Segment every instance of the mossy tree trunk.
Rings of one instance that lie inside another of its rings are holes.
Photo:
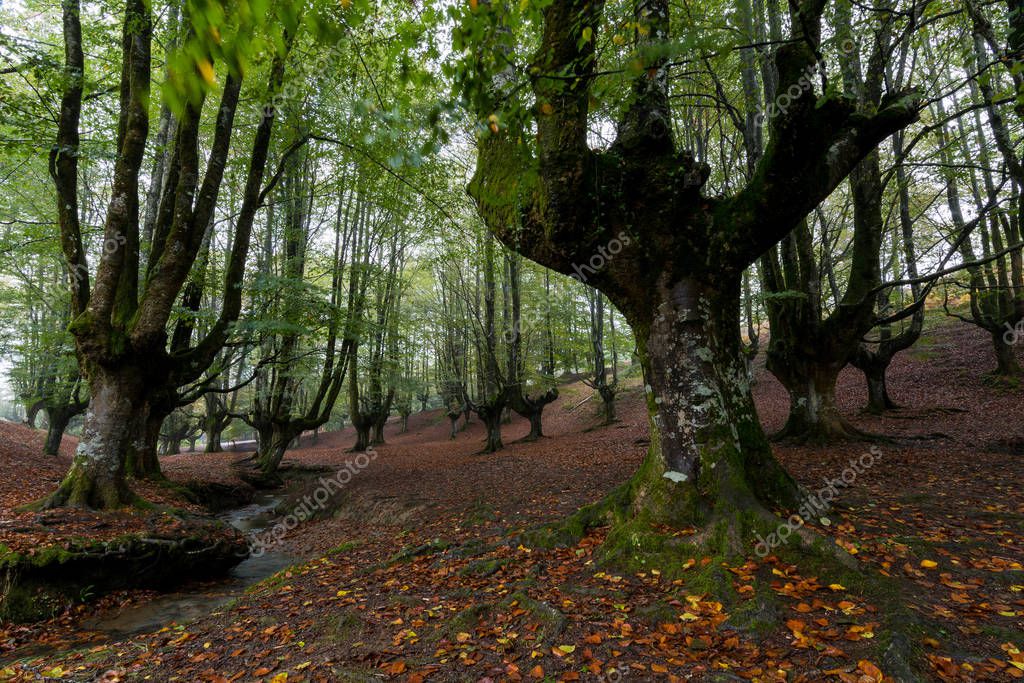
[[[898,334],[894,332],[892,323],[884,319],[879,327],[878,339],[861,344],[851,360],[852,364],[864,373],[868,392],[868,400],[865,410],[873,414],[880,414],[900,407],[890,398],[887,382],[887,371],[895,356],[914,345],[922,334],[925,313],[921,285],[918,281],[917,254],[913,231],[914,223],[911,213],[909,184],[904,163],[903,130],[892,137],[893,154],[896,158],[896,173],[903,262],[907,277],[911,282],[910,288],[914,309],[909,324]],[[878,312],[883,315],[890,312],[890,294],[881,292],[878,296]],[[900,275],[895,244],[892,253],[892,265],[893,277],[898,280]]]
[[[846,360],[837,360],[831,363],[807,365],[793,362],[793,358],[775,351],[769,353],[768,367],[782,383],[789,394],[790,404],[787,420],[781,431],[773,436],[777,439],[814,443],[826,443],[831,441],[860,438],[865,435],[850,423],[841,413],[836,405],[835,390],[838,376]],[[783,355],[783,360],[770,360]]]
[[[145,378],[139,369],[122,367],[115,371],[105,368],[92,368],[90,372],[91,402],[85,416],[81,439],[70,470],[54,493],[43,502],[44,507],[66,506],[111,509],[132,503],[134,498],[125,481],[125,456],[135,435],[133,426],[139,423],[139,406],[143,405],[146,386]]]
[[[176,302],[196,262],[207,228],[211,225],[227,160],[242,83],[240,74],[228,74],[221,89],[209,148],[200,153],[200,131],[205,100],[193,97],[180,111],[171,164],[164,181],[150,245],[140,244],[140,185],[150,121],[153,22],[152,7],[142,0],[129,0],[124,10],[121,49],[120,107],[114,160],[102,238],[104,249],[92,272],[86,258],[79,214],[78,169],[83,75],[86,71],[78,0],[62,2],[65,57],[63,86],[55,145],[51,148],[50,173],[55,185],[62,249],[69,276],[72,320],[68,330],[74,335],[79,363],[90,388],[91,400],[73,465],[55,493],[41,503],[45,506],[73,505],[105,509],[134,501],[125,481],[126,460],[151,396],[199,380],[224,344],[241,310],[243,278],[253,220],[268,190],[262,188],[274,117],[269,111],[253,133],[246,187],[227,261],[219,316],[201,340],[168,349],[168,325]],[[274,56],[270,71],[270,92],[277,92],[283,77],[287,48]],[[192,335],[191,324],[177,326]]]
[[[258,447],[256,458],[258,467],[262,475],[268,479],[273,480],[287,450],[299,433],[293,425],[272,422],[258,427]]]
[[[610,425],[616,421],[615,403],[616,399],[616,386],[606,384],[598,389],[602,402],[603,425]]]
[[[449,410],[447,416],[450,422],[450,429],[449,440],[455,440],[458,432],[458,421],[461,416],[461,410]]]
[[[1001,377],[1013,378],[1022,376],[1022,369],[1017,357],[1015,347],[1017,343],[1024,343],[1024,339],[1017,339],[1018,334],[1013,335],[1013,343],[1007,342],[1007,329],[991,331],[991,335],[997,363],[996,369],[994,374]]]
[[[163,477],[159,463],[158,452],[162,425],[169,413],[150,402],[145,410],[137,416],[135,428],[135,435],[126,459],[126,473],[136,478],[145,479],[159,479]]]
[[[45,407],[44,401],[40,399],[29,402],[26,406],[26,415],[24,423],[31,428],[35,428],[36,423],[39,412],[43,411]]]
[[[709,278],[660,279],[652,307],[643,316],[635,306],[627,317],[636,332],[643,366],[652,444],[644,464],[631,483],[630,503],[634,514],[655,522],[676,525],[703,525],[715,518],[732,520],[739,513],[756,511],[763,516],[768,508],[797,506],[799,496],[796,484],[774,458],[756,414],[741,348],[738,308],[739,276]]]
[[[880,414],[899,407],[892,399],[889,393],[887,383],[887,369],[889,364],[885,356],[882,356],[859,362],[858,366],[863,372],[865,377],[868,396],[867,403],[865,407],[866,412],[874,414]]]
[[[917,118],[918,97],[910,92],[887,97],[873,113],[858,112],[855,102],[840,96],[820,97],[800,79],[818,68],[821,4],[802,1],[791,35],[776,51],[780,91],[800,92],[770,124],[771,139],[745,187],[731,197],[713,198],[701,194],[711,168],[675,145],[665,46],[670,40],[668,0],[636,1],[638,53],[648,60],[635,82],[613,145],[597,151],[588,146],[590,90],[599,68],[595,48],[603,6],[583,0],[567,0],[546,6],[539,51],[533,62],[536,135],[500,129],[480,139],[476,172],[469,188],[490,230],[508,246],[557,271],[583,278],[606,294],[627,319],[636,334],[648,390],[652,446],[642,468],[615,498],[612,508],[630,510],[630,517],[681,525],[700,523],[734,550],[750,537],[743,520],[776,506],[793,506],[797,501],[797,486],[775,461],[756,417],[740,346],[738,313],[743,270],[800,224],[880,141]],[[487,72],[475,82],[493,84],[480,94],[482,120],[492,113],[491,103],[504,100],[506,81]]]

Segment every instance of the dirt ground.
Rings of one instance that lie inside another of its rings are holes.
[[[873,594],[860,594],[812,568],[750,553],[746,561],[727,567],[739,602],[730,605],[688,583],[708,558],[679,556],[677,564],[623,573],[596,561],[606,529],[597,529],[569,548],[531,546],[520,533],[564,518],[581,506],[598,500],[637,469],[647,446],[647,421],[638,379],[628,380],[618,406],[619,423],[601,428],[589,388],[569,384],[545,413],[545,439],[522,444],[529,426],[518,417],[503,431],[507,448],[496,455],[479,455],[484,433],[478,419],[450,442],[447,421],[437,410],[410,416],[408,433],[389,423],[386,443],[364,460],[344,451],[354,441],[350,431],[327,434],[288,453],[284,464],[293,480],[293,502],[316,499],[319,478],[351,471],[317,516],[284,534],[280,548],[309,560],[257,585],[233,603],[198,621],[0,669],[0,679],[29,680],[44,674],[69,680],[293,681],[681,680],[850,681],[910,680],[887,668],[886,653],[902,644],[930,669],[928,680],[954,681],[1024,679],[1024,469],[1024,391],[989,385],[982,376],[994,364],[988,339],[964,325],[941,325],[893,363],[889,391],[905,408],[881,418],[859,412],[867,397],[859,372],[844,370],[838,391],[843,412],[860,428],[893,438],[876,445],[871,466],[842,488],[837,507],[812,525],[841,544],[870,573],[884,580],[912,616],[897,630]],[[160,523],[162,512],[124,513],[107,522],[92,517],[39,519],[12,509],[50,491],[66,469],[74,439],[66,439],[60,459],[40,456],[38,434],[0,422],[0,542],[15,548],[66,533],[113,534],[135,525]],[[777,446],[776,454],[802,484],[816,491],[869,449],[866,443],[828,447]],[[45,624],[0,627],[0,654],[37,639],[56,643],[81,627],[82,617],[148,598],[149,593],[113,595]],[[164,471],[173,482],[215,481],[242,488],[231,467],[243,454],[185,454],[162,459]],[[763,423],[770,432],[783,426],[789,401],[782,387],[759,366],[754,393]],[[767,592],[773,600],[758,629],[734,630],[728,617]],[[182,507],[172,490],[149,485],[142,495]]]

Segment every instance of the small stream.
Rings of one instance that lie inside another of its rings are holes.
[[[216,611],[241,594],[250,586],[301,560],[282,552],[268,550],[257,556],[249,557],[232,569],[227,576],[219,580],[186,584],[177,590],[137,604],[126,605],[118,611],[110,610],[82,621],[78,627],[88,638],[86,643],[64,643],[62,648],[44,646],[29,646],[7,653],[0,661],[50,655],[67,648],[126,639],[143,633],[154,632],[171,623],[183,624]],[[273,525],[277,517],[274,510],[285,497],[280,493],[258,493],[253,503],[224,512],[217,517],[249,536],[253,536]]]
[[[212,612],[243,592],[250,586],[297,562],[299,558],[280,552],[269,550],[258,556],[249,557],[233,568],[223,580],[183,588],[143,603],[127,606],[115,614],[107,614],[81,622],[82,629],[103,634],[114,640],[124,639],[139,634],[156,630],[171,622],[181,624]],[[278,493],[259,493],[251,504],[224,512],[217,517],[247,535],[254,535],[272,526],[276,519],[275,509],[284,497]]]

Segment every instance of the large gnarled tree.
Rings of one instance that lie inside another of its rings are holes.
[[[565,0],[544,9],[539,49],[529,70],[534,98],[535,145],[520,131],[504,129],[495,115],[480,142],[478,164],[470,189],[491,230],[507,244],[548,267],[568,274],[600,252],[609,256],[587,279],[614,302],[635,331],[647,389],[652,444],[643,466],[614,500],[626,501],[618,510],[643,520],[706,525],[709,539],[725,539],[735,547],[750,519],[770,520],[766,508],[793,506],[799,499],[795,483],[774,459],[757,418],[740,349],[739,300],[743,270],[796,227],[884,138],[915,120],[919,103],[913,92],[890,93],[871,114],[863,112],[849,97],[817,95],[812,84],[822,50],[820,20],[825,0],[792,3],[791,37],[776,53],[779,89],[791,98],[770,123],[770,140],[744,188],[728,197],[710,197],[701,192],[711,170],[676,145],[669,77],[673,46],[667,0],[638,0],[635,5],[635,59],[641,62],[613,144],[600,151],[588,145],[589,106],[599,67],[594,46],[602,26],[602,2]],[[482,120],[493,115],[497,99],[513,90],[506,73],[489,78],[483,66],[467,82],[487,84],[471,94]],[[501,16],[494,6],[480,4],[477,14]],[[501,39],[507,29],[498,26],[488,34]],[[480,49],[470,59],[497,52]]]
[[[241,285],[253,221],[268,189],[262,189],[274,118],[270,109],[259,121],[252,138],[244,196],[227,261],[219,316],[203,338],[191,344],[191,325],[180,325],[169,341],[168,325],[175,303],[186,284],[214,214],[228,158],[242,86],[242,71],[232,52],[235,28],[243,35],[254,28],[207,25],[205,17],[185,12],[191,43],[182,62],[180,110],[149,246],[140,244],[140,177],[150,125],[153,24],[153,8],[142,0],[127,0],[124,12],[117,147],[104,226],[104,247],[97,266],[91,273],[83,245],[78,196],[79,125],[83,102],[82,75],[85,67],[79,0],[65,0],[62,5],[65,46],[65,74],[56,143],[50,157],[50,169],[56,188],[62,247],[71,277],[73,319],[70,326],[91,397],[78,449],[68,475],[44,504],[114,508],[135,499],[125,481],[126,459],[153,405],[165,403],[179,386],[199,380],[222,348],[242,307]],[[201,145],[201,129],[209,85],[215,79],[215,62],[225,66],[208,151]],[[270,93],[281,84],[286,53],[274,54],[269,71]],[[295,17],[282,16],[276,30],[284,31],[283,45],[289,44],[296,28]]]

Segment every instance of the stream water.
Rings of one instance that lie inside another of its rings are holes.
[[[225,577],[219,580],[187,584],[174,591],[137,604],[129,604],[118,610],[107,611],[82,621],[80,628],[88,638],[88,643],[93,645],[108,641],[120,640],[144,633],[156,631],[171,623],[182,624],[213,612],[244,592],[246,588],[297,562],[299,558],[284,553],[268,550],[257,556],[251,556],[240,563]],[[275,509],[284,497],[280,494],[262,493],[249,505],[224,512],[218,517],[249,536],[254,535],[272,526],[276,519]],[[59,650],[54,647],[31,645],[11,652],[0,658],[0,663],[5,660],[44,656]],[[65,643],[63,647],[73,647],[76,643]]]

